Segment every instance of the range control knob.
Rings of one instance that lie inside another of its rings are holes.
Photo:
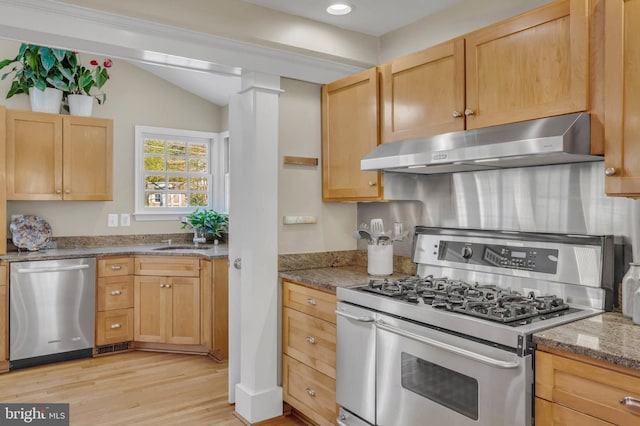
[[[464,246],[462,249],[462,257],[465,259],[469,259],[472,257],[473,253],[473,251],[471,247],[469,246]]]

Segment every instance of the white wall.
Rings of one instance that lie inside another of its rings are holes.
[[[107,228],[107,213],[134,213],[134,128],[135,124],[209,131],[227,130],[227,123],[222,123],[222,108],[206,101],[124,61],[114,60],[110,73],[111,78],[103,88],[107,95],[107,102],[103,105],[94,104],[93,116],[114,120],[114,200],[109,202],[21,201],[8,201],[7,216],[10,221],[11,214],[38,214],[51,224],[54,236],[75,236],[167,233],[181,232],[180,224],[175,221],[138,222],[132,216],[131,227]],[[30,109],[27,95],[17,95],[9,99],[4,99],[10,86],[10,79],[0,80],[0,104],[12,109]],[[15,57],[20,43],[0,40],[0,59]],[[81,55],[84,63],[93,58],[103,58],[99,56]]]
[[[380,49],[379,62],[383,63],[396,58],[454,38],[527,11],[551,2],[551,0],[466,0],[452,7],[399,29],[384,35],[380,38]]]
[[[351,250],[356,248],[356,241],[351,236],[356,226],[357,203],[322,203],[320,85],[289,79],[281,79],[281,89],[285,90],[280,96],[279,154],[280,162],[278,199],[279,213],[279,254],[331,251],[329,250]],[[318,166],[283,165],[283,156],[311,157],[320,159]],[[316,216],[317,224],[283,225],[284,215]]]

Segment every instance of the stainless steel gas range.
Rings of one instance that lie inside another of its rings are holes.
[[[337,289],[337,401],[341,408],[337,424],[352,426],[368,425],[397,426],[424,424],[455,426],[513,426],[534,424],[533,399],[534,370],[532,336],[537,331],[600,313],[611,308],[613,296],[613,237],[417,227],[413,244],[413,260],[417,266],[417,275],[396,280],[374,278],[360,286]]]

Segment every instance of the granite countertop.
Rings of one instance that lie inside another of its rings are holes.
[[[328,267],[287,271],[280,272],[281,278],[292,280],[297,282],[329,291],[335,294],[337,287],[347,287],[365,284],[372,278],[381,279],[386,278],[393,280],[410,274],[395,273],[387,277],[375,277],[368,275],[366,266],[340,266],[338,267]]]
[[[143,255],[166,256],[195,256],[207,259],[224,258],[228,257],[228,247],[226,244],[214,245],[207,245],[207,248],[194,248],[163,250],[158,250],[158,248],[167,247],[168,243],[151,244],[124,246],[111,246],[51,249],[47,249],[36,251],[7,252],[7,254],[0,256],[0,260],[7,262],[63,259],[100,256],[117,255]],[[174,246],[188,246],[193,244],[175,243]]]
[[[634,369],[640,369],[640,326],[636,325],[629,319],[625,318],[619,313],[608,312],[602,314],[563,325],[534,334],[533,341],[537,344],[544,345],[551,348],[565,351]]]

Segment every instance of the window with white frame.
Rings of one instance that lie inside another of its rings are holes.
[[[228,146],[228,132],[217,133],[143,126],[135,126],[135,161],[136,165],[135,200],[135,215],[137,220],[166,220],[177,219],[199,208],[212,208],[221,213],[228,213]]]

